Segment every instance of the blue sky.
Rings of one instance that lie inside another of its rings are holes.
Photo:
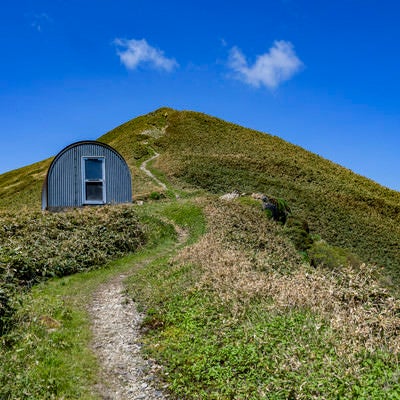
[[[396,1],[354,0],[321,1],[290,0],[204,1],[86,0],[4,0],[0,6],[0,173],[38,161],[53,155],[72,142],[85,139],[94,139],[123,122],[163,106],[204,112],[244,126],[270,133],[301,146],[395,190],[400,190],[399,148],[400,142],[400,3]]]

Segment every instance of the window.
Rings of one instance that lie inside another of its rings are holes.
[[[83,157],[83,203],[86,204],[105,204],[105,159],[102,157]]]

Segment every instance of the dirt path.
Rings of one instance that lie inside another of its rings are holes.
[[[162,187],[163,190],[167,190],[167,186],[156,177],[151,171],[147,169],[147,164],[151,161],[157,158],[160,154],[156,152],[152,157],[144,161],[140,166],[140,170],[141,170],[147,174],[154,182],[161,187]]]
[[[142,399],[151,400],[169,399],[165,392],[166,386],[161,387],[157,379],[157,372],[162,368],[152,360],[145,360],[141,354],[141,341],[140,326],[144,315],[138,312],[135,304],[126,293],[124,286],[124,281],[130,273],[119,274],[109,281],[99,287],[94,294],[92,302],[88,306],[88,310],[92,318],[92,347],[98,358],[101,370],[99,381],[95,389],[102,399],[109,400],[137,400]],[[161,253],[157,253],[157,257],[162,256],[188,240],[188,232],[169,220],[165,221],[173,224],[178,236],[177,241],[173,247]],[[155,258],[148,258],[146,263],[152,262]]]
[[[155,373],[160,367],[151,360],[145,360],[141,354],[141,343],[139,327],[143,317],[137,310],[135,305],[124,292],[123,281],[128,275],[119,275],[97,289],[88,310],[92,316],[92,331],[93,335],[92,346],[99,360],[101,367],[101,375],[96,390],[104,400],[118,400],[145,399],[151,400],[169,398],[157,386]]]
[[[124,281],[128,274],[119,274],[108,282],[100,286],[94,294],[92,302],[88,306],[88,310],[92,318],[92,347],[98,358],[101,369],[99,381],[95,389],[100,395],[102,399],[111,400],[167,399],[168,395],[164,392],[166,387],[160,388],[157,380],[156,373],[161,367],[152,360],[145,360],[141,354],[141,338],[139,327],[144,316],[138,312],[136,306],[124,291]],[[140,168],[161,187],[166,190],[166,185],[153,175],[147,168],[147,164],[159,156],[156,152],[152,157],[143,162]],[[168,222],[173,224],[178,234],[177,246],[185,242],[188,236],[187,232],[169,220]],[[152,262],[151,258],[147,262]]]

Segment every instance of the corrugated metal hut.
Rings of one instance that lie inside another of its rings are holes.
[[[129,167],[121,155],[114,149],[108,145],[95,141],[80,141],[72,144],[63,149],[54,159],[49,168],[42,190],[42,209],[53,210],[68,207],[78,207],[88,205],[95,205],[128,203],[132,201],[132,183]]]

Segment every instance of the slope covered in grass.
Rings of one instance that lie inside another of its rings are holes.
[[[400,193],[387,189],[340,166],[271,135],[251,130],[196,112],[180,112],[165,107],[154,112],[134,119],[116,128],[98,139],[112,146],[125,157],[132,171],[134,197],[160,189],[139,168],[139,163],[151,154],[153,148],[162,154],[155,165],[178,186],[200,188],[215,193],[221,193],[235,189],[245,192],[261,191],[271,196],[284,199],[297,217],[307,221],[313,234],[319,235],[331,245],[349,249],[362,260],[384,266],[397,281],[400,275]],[[50,160],[41,162],[0,176],[0,208],[20,207],[24,205],[40,208],[40,190]]]
[[[398,334],[400,301],[393,298],[377,281],[374,269],[364,265],[357,269],[349,268],[334,272],[304,264],[291,243],[283,234],[283,226],[268,219],[258,207],[237,201],[228,203],[210,196],[197,201],[206,215],[207,231],[198,241],[183,249],[171,260],[160,260],[136,271],[129,280],[130,294],[148,314],[144,324],[144,349],[164,367],[162,373],[174,399],[352,399],[356,398],[381,399],[396,399],[400,388],[398,380],[398,358],[400,343]]]
[[[19,209],[22,207],[35,208],[39,208],[41,203],[41,190],[51,159],[49,159],[15,170],[0,175],[0,209],[13,210]]]
[[[161,156],[157,164],[170,178],[180,183],[204,189],[216,193],[231,191],[235,189],[245,192],[259,191],[287,201],[294,214],[308,221],[311,231],[319,235],[333,245],[346,248],[355,253],[363,260],[385,266],[392,275],[398,279],[400,274],[400,193],[385,188],[344,168],[303,149],[286,142],[277,137],[250,130],[203,114],[192,112],[177,112],[169,111],[166,134],[157,139],[156,144]]]

